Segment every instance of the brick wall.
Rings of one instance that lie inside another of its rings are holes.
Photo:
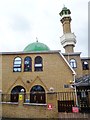
[[[2,106],[2,116],[5,118],[57,118],[58,116],[57,101],[57,99],[56,94],[54,94],[48,93],[47,96],[48,98],[46,104],[32,104],[34,103],[29,104],[23,103],[23,99],[21,100],[19,100],[19,102],[15,104],[16,103],[3,103]],[[52,109],[48,109],[48,104],[52,104]]]
[[[54,53],[56,54],[33,54],[11,55],[3,55],[2,58],[2,83],[3,87],[2,88],[4,93],[11,93],[12,88],[18,85],[23,85],[21,86],[25,87],[27,93],[29,93],[33,85],[38,84],[42,85],[45,89],[45,91],[49,90],[51,86],[52,87],[53,87],[55,91],[70,91],[71,89],[69,88],[65,89],[64,86],[64,84],[69,84],[69,82],[73,80],[73,77],[72,72],[60,55],[59,53]],[[35,72],[34,69],[34,58],[37,56],[41,56],[43,59],[43,71],[41,72]],[[22,72],[13,72],[13,61],[16,56],[20,56],[22,59]],[[24,59],[26,56],[30,56],[32,59],[32,72],[24,72]],[[29,81],[29,83],[26,82]],[[6,88],[7,85],[7,90]]]
[[[47,94],[47,99],[46,104],[39,104],[27,103],[23,103],[24,97],[23,93],[22,96],[23,96],[22,101],[20,98],[18,103],[13,103],[7,102],[9,103],[3,103],[2,106],[2,114],[3,118],[34,118],[32,119],[36,118],[40,119],[41,118],[50,118],[48,119],[52,118],[54,119],[58,118],[63,119],[67,119],[69,120],[73,118],[74,119],[83,120],[87,120],[89,118],[89,114],[83,113],[70,113],[62,112],[58,112],[58,105],[57,98],[57,94],[54,94],[50,92],[48,93]],[[50,104],[52,105],[52,109],[48,109],[48,105]]]

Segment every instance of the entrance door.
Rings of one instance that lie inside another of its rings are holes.
[[[32,88],[30,92],[30,102],[33,103],[45,103],[46,102],[45,99],[45,91],[43,87],[38,85],[37,85],[33,87]]]

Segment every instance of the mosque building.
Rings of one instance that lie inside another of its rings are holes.
[[[83,104],[84,105],[90,105],[90,92],[89,94],[90,88],[90,57],[80,57],[81,53],[82,52],[75,52],[74,49],[76,42],[76,37],[74,33],[72,33],[71,28],[71,11],[65,7],[63,7],[63,8],[59,14],[61,17],[60,21],[62,24],[63,31],[63,35],[60,38],[61,44],[65,50],[65,53],[61,53],[61,51],[59,50],[51,50],[48,46],[43,43],[41,43],[37,40],[36,42],[31,43],[25,47],[23,51],[19,52],[4,52],[0,53],[0,81],[2,81],[0,87],[1,90],[2,114],[3,117],[10,117],[14,118],[17,117],[22,118],[20,117],[27,118],[46,118],[57,117],[59,112],[71,112],[72,106],[75,106]],[[68,107],[64,107],[67,103]],[[82,91],[80,92],[75,92],[77,91]],[[63,94],[66,93],[65,95]]]

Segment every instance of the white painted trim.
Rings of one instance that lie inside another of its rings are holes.
[[[42,67],[42,64],[35,64],[35,67]]]
[[[74,47],[77,41],[76,40],[76,35],[75,37],[74,33],[66,33],[60,37],[61,44],[62,44],[64,48],[66,45],[74,45]]]
[[[69,14],[65,15],[67,14],[63,14],[61,17],[61,19],[65,17],[71,17]]]
[[[59,53],[63,59],[66,63],[73,73],[73,75],[76,75],[76,73],[70,65],[61,52],[59,52]]]
[[[0,102],[0,103],[5,104],[13,104],[18,105],[20,103],[16,102]]]
[[[27,105],[38,106],[47,106],[47,104],[43,104],[37,103],[24,103],[22,104]]]

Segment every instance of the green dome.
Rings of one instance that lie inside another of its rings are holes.
[[[37,41],[37,42],[32,43],[25,47],[24,52],[39,51],[49,51],[50,50],[48,46],[44,44]]]

